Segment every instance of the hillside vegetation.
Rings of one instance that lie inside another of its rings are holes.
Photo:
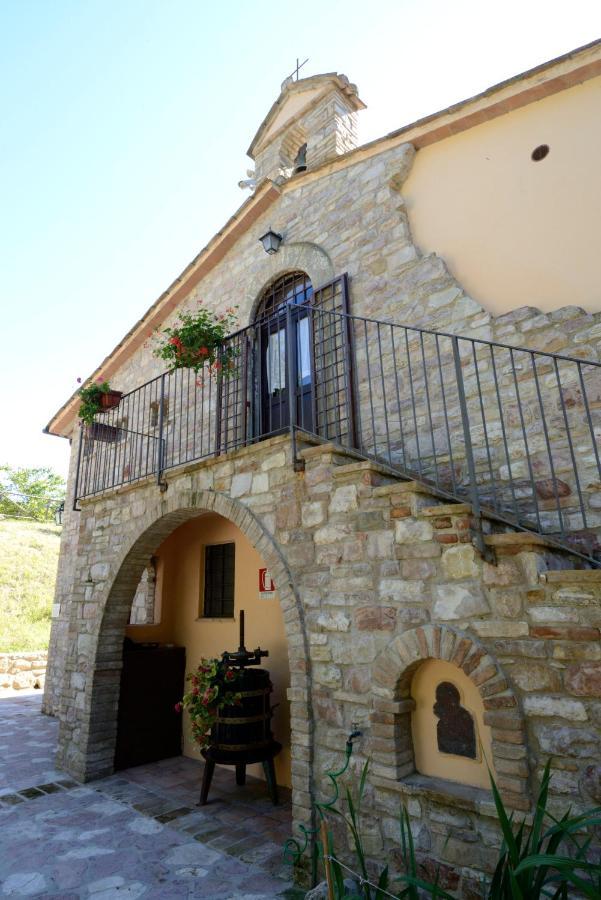
[[[59,550],[61,528],[51,524],[0,518],[0,652],[47,649],[49,640],[51,613]]]

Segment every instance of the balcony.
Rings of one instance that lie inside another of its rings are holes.
[[[394,473],[421,481],[443,497],[470,502],[476,518],[483,513],[510,527],[532,531],[598,565],[598,530],[601,526],[601,468],[598,443],[601,430],[601,363],[349,315],[346,311],[346,281],[343,277],[315,294],[311,304],[283,306],[270,316],[232,335],[223,345],[224,368],[218,372],[181,369],[161,375],[124,396],[118,408],[98,416],[96,423],[84,429],[79,453],[76,495],[78,500],[154,475],[160,483],[164,471],[253,444],[289,430],[293,443],[301,431],[387,465]]]

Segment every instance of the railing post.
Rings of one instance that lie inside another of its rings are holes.
[[[216,378],[216,405],[215,422],[216,426],[215,443],[215,456],[221,455],[222,439],[223,396],[223,376],[221,368],[218,368]],[[217,359],[221,360],[221,348]],[[226,430],[227,428],[227,418],[226,420]]]
[[[481,510],[475,468],[473,450],[465,392],[458,337],[454,335],[451,338],[458,394],[464,438],[466,460],[468,469],[470,492],[470,500],[477,530],[476,539],[476,546],[484,555],[486,551],[481,524]]]
[[[297,420],[297,388],[295,358],[295,349],[293,341],[293,331],[292,310],[291,303],[286,303],[286,361],[287,367],[288,389],[289,423],[292,451],[293,465],[295,471],[304,471],[304,461],[297,458],[297,438],[296,434]]]
[[[158,429],[159,427],[157,462],[157,484],[161,487],[163,486],[162,475],[164,462],[163,441],[164,415],[165,381],[166,373],[162,373],[160,381],[159,416]]]
[[[82,422],[80,426],[78,452],[76,474],[73,499],[73,511],[80,511],[77,507],[80,476],[80,469],[84,436],[84,426]]]

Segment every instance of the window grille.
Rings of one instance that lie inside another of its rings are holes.
[[[233,617],[234,613],[235,552],[234,542],[205,546],[205,567],[203,617],[226,618]]]

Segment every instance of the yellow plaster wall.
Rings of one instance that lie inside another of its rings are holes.
[[[225,650],[236,650],[238,646],[240,608],[245,610],[246,628],[245,644],[249,650],[259,646],[270,651],[263,664],[270,672],[274,688],[272,704],[279,704],[273,719],[274,737],[283,744],[283,750],[275,760],[277,782],[290,787],[290,737],[289,704],[285,693],[290,681],[287,648],[283,618],[277,593],[269,600],[258,599],[258,570],[265,567],[263,560],[239,529],[223,517],[212,513],[199,516],[174,531],[157,550],[157,588],[161,611],[161,622],[153,626],[129,626],[125,633],[135,641],[157,641],[186,646],[186,672],[194,670],[202,657],[218,656]],[[235,541],[235,604],[234,619],[203,619],[200,615],[203,572],[203,545]],[[189,722],[184,720],[184,755],[200,759],[200,754],[190,735]],[[263,777],[262,767],[249,765],[248,773]]]
[[[411,692],[416,705],[412,715],[412,729],[416,768],[420,773],[475,786],[489,788],[490,784],[486,762],[493,768],[491,737],[490,728],[483,723],[483,704],[477,688],[463,671],[451,663],[440,660],[427,660],[419,667],[412,680]],[[471,713],[475,721],[478,759],[474,760],[437,751],[437,728],[438,720],[433,711],[436,687],[443,681],[451,682],[460,692],[461,706]]]
[[[601,76],[420,149],[403,190],[415,242],[423,253],[434,252],[443,257],[452,273],[471,296],[496,315],[527,304],[549,311],[568,305],[582,306],[589,312],[601,311],[601,284],[598,259],[601,216]],[[549,144],[550,152],[544,160],[533,163],[530,153],[541,144]]]

